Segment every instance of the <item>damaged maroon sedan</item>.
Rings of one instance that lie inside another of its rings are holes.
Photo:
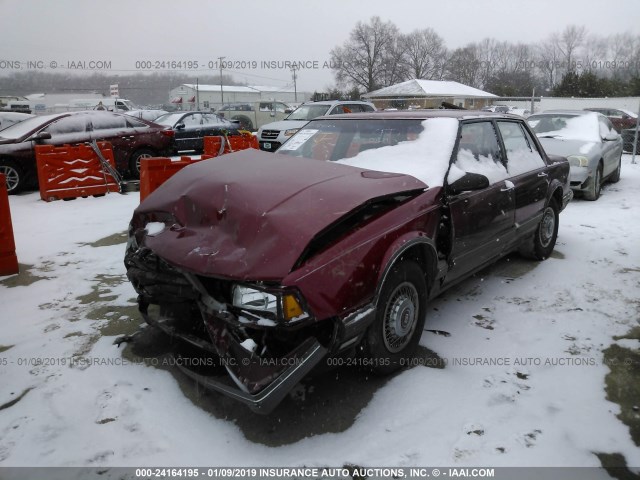
[[[424,328],[427,300],[515,249],[539,261],[549,256],[555,246],[560,212],[572,197],[568,182],[569,166],[564,158],[548,156],[520,117],[492,113],[442,110],[339,115],[310,121],[274,154],[250,149],[195,164],[178,173],[152,194],[136,209],[131,224],[125,263],[144,319],[183,342],[219,359],[224,371],[222,376],[209,376],[184,368],[185,373],[207,387],[244,402],[255,411],[268,414],[300,380],[325,358],[342,355],[361,355],[363,364],[382,374],[398,370],[414,352]]]

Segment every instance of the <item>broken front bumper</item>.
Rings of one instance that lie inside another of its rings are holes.
[[[175,364],[184,374],[195,380],[204,387],[224,394],[247,405],[254,412],[268,414],[278,405],[297,383],[301,381],[327,354],[327,350],[315,338],[309,338],[284,357],[276,358],[263,358],[252,354],[246,350],[235,340],[227,338],[229,350],[221,355],[219,348],[196,336],[178,330],[171,323],[171,319],[155,318],[148,313],[146,301],[139,299],[140,312],[147,323],[158,328],[169,335],[208,352],[219,355],[221,364],[235,384],[230,384],[211,376],[196,373],[179,362]]]
[[[221,377],[206,376],[191,370],[179,362],[175,363],[182,372],[205,387],[224,394],[246,404],[255,412],[266,414],[272,411],[298,382],[308,374],[326,355],[328,350],[310,334],[293,345],[281,348],[279,352],[265,355],[266,345],[259,353],[244,344],[250,338],[246,333],[247,327],[224,304],[213,298],[193,275],[179,271],[145,248],[128,254],[125,262],[128,269],[128,275],[139,294],[138,301],[140,313],[148,324],[155,326],[169,335],[196,347],[219,359],[219,363],[228,374]],[[192,305],[200,314],[179,318],[184,315],[168,314],[175,305]],[[150,311],[151,304],[165,307]],[[263,328],[262,332],[269,332],[270,328]],[[191,327],[185,329],[185,322]]]

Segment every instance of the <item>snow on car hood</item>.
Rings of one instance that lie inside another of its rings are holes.
[[[591,156],[598,155],[598,143],[590,141],[565,139],[561,138],[544,138],[538,138],[546,153],[554,155],[558,155],[567,157],[571,155],[576,155]]]
[[[196,273],[233,279],[260,280],[280,280],[286,276],[314,236],[347,213],[371,199],[391,194],[427,188],[426,184],[408,175],[379,172],[328,162],[283,156],[251,149],[196,163],[180,171],[154,192],[136,209],[133,219],[142,224],[147,214],[164,212],[172,214],[176,224],[153,236],[147,236],[145,242],[154,252],[176,266]]]
[[[264,125],[261,129],[261,131],[268,130],[279,130],[279,131],[298,128],[301,128],[308,123],[308,120],[282,120],[284,121],[274,122]]]

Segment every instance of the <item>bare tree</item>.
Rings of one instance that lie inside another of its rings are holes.
[[[553,38],[552,38],[544,42],[536,48],[535,64],[537,68],[541,73],[545,80],[546,87],[550,89],[554,87],[557,83],[561,64],[561,54]]]
[[[407,70],[407,75],[412,78],[419,79],[434,79],[439,80],[442,78],[444,62],[446,54],[446,50],[443,39],[431,28],[427,28],[422,30],[416,30],[408,34],[401,37],[401,43],[403,44],[404,60]]]
[[[346,86],[357,87],[366,93],[387,85],[389,81],[395,80],[397,77],[391,72],[395,72],[395,63],[390,57],[397,53],[398,28],[391,22],[384,22],[377,16],[373,16],[368,23],[358,22],[352,31],[349,39],[340,47],[336,47],[330,51],[331,65],[338,84]]]
[[[464,47],[456,49],[449,57],[447,63],[447,69],[446,74],[448,79],[456,81],[474,87],[480,88],[481,70],[482,65],[479,54],[477,44],[470,44]]]
[[[581,64],[585,71],[589,71],[596,72],[602,75],[608,76],[613,72],[607,66],[610,61],[608,58],[609,40],[595,35],[592,35],[587,37],[584,43],[582,51],[582,60]]]
[[[578,63],[576,59],[577,55],[577,51],[584,43],[586,35],[586,30],[584,26],[579,26],[572,25],[566,27],[564,31],[559,35],[553,35],[553,39],[556,46],[564,58],[564,62],[566,66],[566,71],[571,72],[575,71]]]

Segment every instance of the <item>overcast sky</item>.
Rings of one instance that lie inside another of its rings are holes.
[[[179,62],[190,62],[188,70],[203,75],[219,72],[215,63],[221,55],[232,61],[235,67],[248,66],[246,70],[225,70],[238,80],[251,84],[281,86],[292,83],[291,72],[275,62],[304,61],[310,68],[298,72],[298,89],[306,91],[323,90],[334,84],[331,70],[325,67],[331,49],[345,42],[356,23],[377,15],[396,24],[402,33],[431,26],[443,38],[448,48],[455,48],[488,37],[513,42],[538,43],[571,24],[584,25],[589,33],[604,36],[624,32],[640,34],[640,0],[634,0],[392,0],[250,0],[234,1],[170,0],[0,0],[0,75],[13,71],[16,63],[35,62],[38,68],[50,71],[67,71],[69,66],[89,69],[91,60],[110,67],[109,73],[135,72],[144,67],[153,72],[166,68],[180,68]],[[263,62],[271,62],[275,69],[262,69]]]

